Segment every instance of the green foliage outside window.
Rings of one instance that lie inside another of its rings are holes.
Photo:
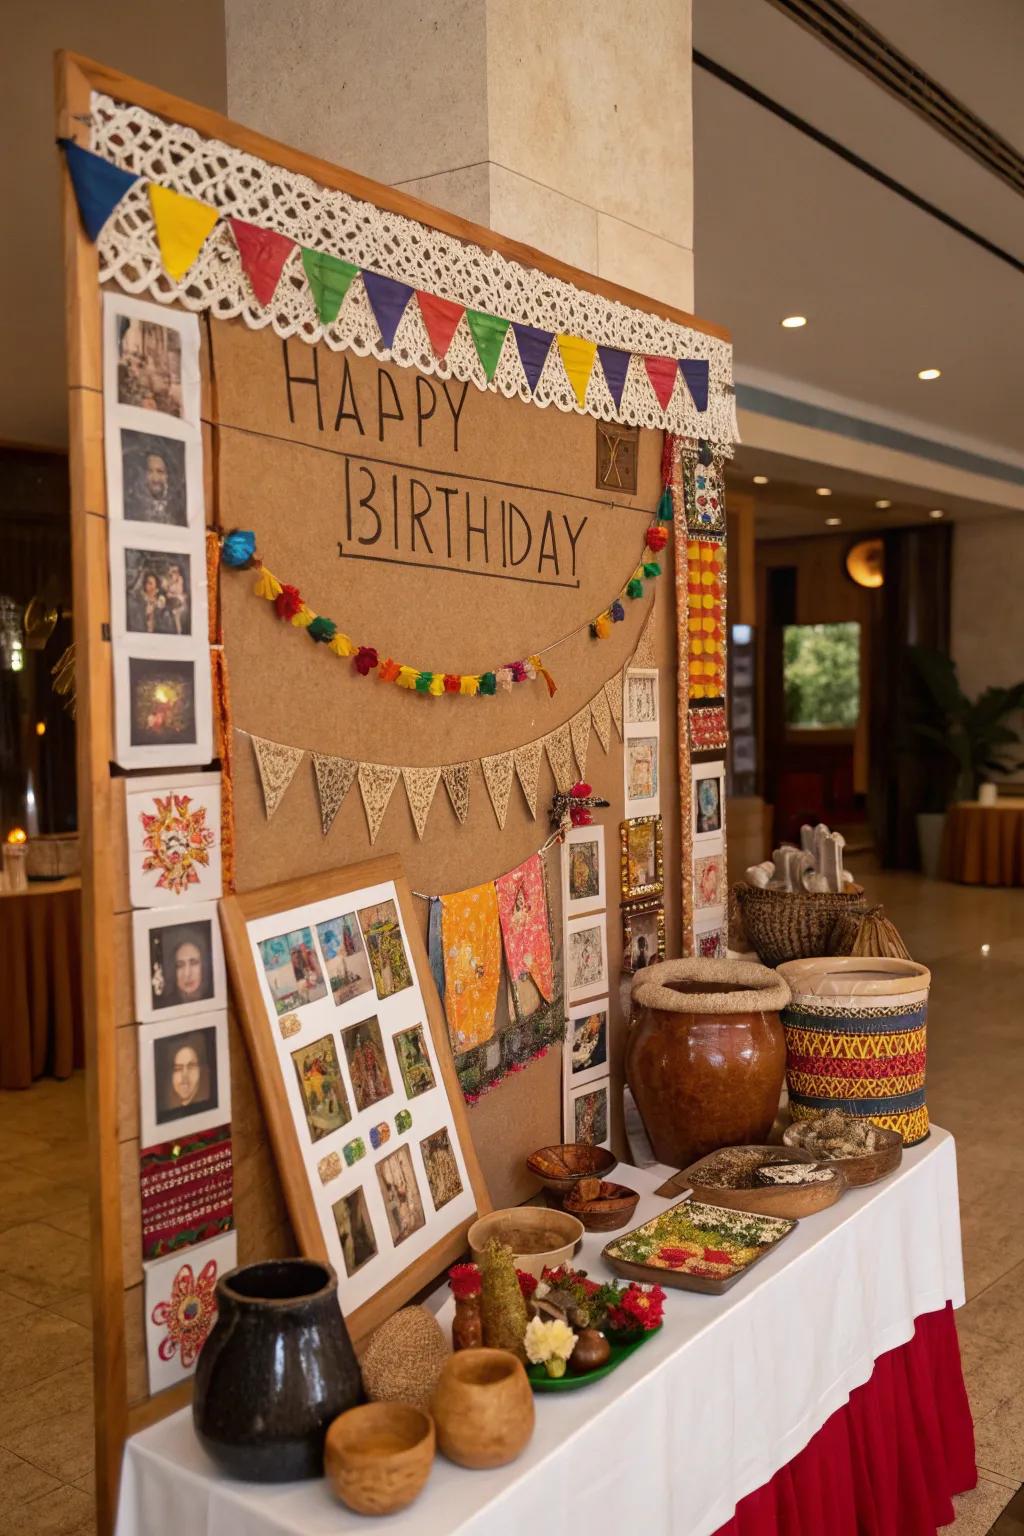
[[[860,626],[857,622],[787,626],[783,633],[785,720],[788,726],[806,729],[820,728],[849,729],[855,727],[859,713]]]

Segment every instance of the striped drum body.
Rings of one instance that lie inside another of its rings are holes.
[[[908,1147],[926,1138],[929,1127],[925,1093],[927,1000],[930,977],[927,968],[912,961],[863,957],[848,957],[794,961],[778,967],[792,990],[792,1003],[781,1013],[786,1039],[788,1089],[793,1118],[810,1118],[831,1107],[899,1132]]]

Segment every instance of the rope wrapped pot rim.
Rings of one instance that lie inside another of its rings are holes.
[[[720,1015],[776,1012],[786,1007],[792,998],[789,985],[778,973],[756,962],[724,959],[684,958],[655,963],[635,974],[631,991],[633,1006],[677,1013],[695,1012]],[[701,990],[701,985],[728,986],[733,990]],[[684,991],[678,983],[688,984]]]

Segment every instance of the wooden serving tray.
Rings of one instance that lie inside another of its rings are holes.
[[[795,1219],[770,1216],[761,1218],[782,1229],[757,1256],[728,1275],[720,1278],[694,1274],[621,1258],[614,1251],[634,1233],[642,1232],[682,1205],[691,1205],[696,1213],[706,1213],[728,1218],[741,1213],[700,1200],[687,1199],[607,1244],[602,1252],[603,1261],[619,1275],[648,1284],[673,1287],[711,1295],[721,1295],[747,1274],[799,1225]]]
[[[691,1188],[695,1199],[729,1209],[793,1219],[804,1218],[832,1206],[849,1185],[841,1165],[822,1162],[817,1165],[833,1170],[834,1176],[828,1183],[802,1186],[757,1186],[749,1188],[731,1188],[700,1181],[693,1176],[707,1166],[713,1166],[721,1154],[716,1151],[693,1163],[657,1190],[657,1194],[678,1195]],[[818,1161],[804,1148],[748,1145],[726,1150],[751,1156],[752,1166],[782,1162],[814,1164]]]

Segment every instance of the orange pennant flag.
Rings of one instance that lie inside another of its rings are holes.
[[[203,244],[219,218],[218,210],[197,200],[150,182],[148,189],[162,261],[166,271],[173,280],[181,281],[195,261]]]

